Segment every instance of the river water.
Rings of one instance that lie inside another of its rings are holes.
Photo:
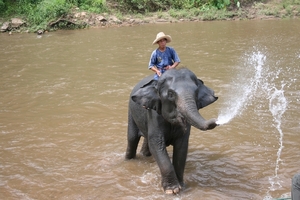
[[[131,27],[107,28],[52,32],[39,37],[34,34],[0,34],[0,199],[131,199],[269,199],[290,196],[291,177],[300,171],[300,139],[299,134],[300,118],[300,20],[273,20],[271,21],[243,21],[197,22],[166,24],[153,24]],[[127,104],[130,91],[139,80],[152,73],[147,67],[151,52],[157,47],[151,44],[160,30],[170,34],[174,40],[168,45],[175,48],[182,62],[180,65],[189,68],[211,88],[219,98],[217,102],[199,111],[206,118],[223,118],[224,123],[213,130],[205,132],[192,128],[185,174],[186,189],[176,196],[170,196],[163,194],[160,184],[160,175],[159,170],[153,158],[145,158],[139,154],[135,160],[125,161],[127,122]]]

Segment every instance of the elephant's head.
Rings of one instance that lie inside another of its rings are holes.
[[[168,70],[159,78],[158,82],[154,81],[151,81],[137,90],[131,97],[133,101],[147,109],[153,109],[165,119],[172,124],[179,124],[185,127],[186,122],[195,127],[202,130],[214,129],[217,126],[215,118],[207,121],[199,114],[198,110],[216,101],[218,98],[214,96],[214,91],[204,85],[203,81],[197,78],[195,74],[186,68],[180,69],[172,69]]]

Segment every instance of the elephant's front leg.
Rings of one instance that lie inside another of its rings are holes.
[[[151,133],[149,132],[148,138],[148,142],[150,150],[156,161],[159,167],[161,174],[162,182],[162,186],[164,190],[167,194],[179,193],[181,187],[178,180],[173,166],[170,159],[167,151],[162,133]]]
[[[174,167],[172,164],[167,151],[165,142],[164,133],[164,132],[169,131],[169,130],[167,126],[163,121],[164,121],[162,118],[157,120],[156,119],[152,120],[150,120],[151,122],[148,127],[148,143],[150,151],[155,159],[159,167],[161,174],[162,180],[162,186],[164,190],[167,194],[171,194],[175,193],[175,194],[179,192],[181,188],[175,172]]]

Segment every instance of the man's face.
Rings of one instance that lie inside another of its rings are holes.
[[[164,48],[166,45],[167,40],[166,39],[162,39],[157,42],[159,46],[159,48]]]

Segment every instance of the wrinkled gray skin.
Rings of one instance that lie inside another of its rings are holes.
[[[217,97],[214,96],[214,92],[203,84],[203,82],[196,77],[194,73],[187,69],[172,69],[168,70],[160,77],[158,82],[151,80],[153,75],[147,77],[138,83],[134,88],[130,96],[129,104],[128,123],[128,144],[125,158],[130,159],[135,158],[138,144],[141,136],[145,137],[141,152],[145,156],[153,155],[159,167],[162,178],[162,187],[167,194],[178,193],[184,185],[183,180],[183,176],[186,160],[188,148],[188,142],[190,133],[191,125],[203,131],[215,128],[217,126],[216,119],[205,120],[199,113],[198,110],[216,101]],[[169,157],[166,148],[166,147],[173,144],[173,150],[172,163]]]

